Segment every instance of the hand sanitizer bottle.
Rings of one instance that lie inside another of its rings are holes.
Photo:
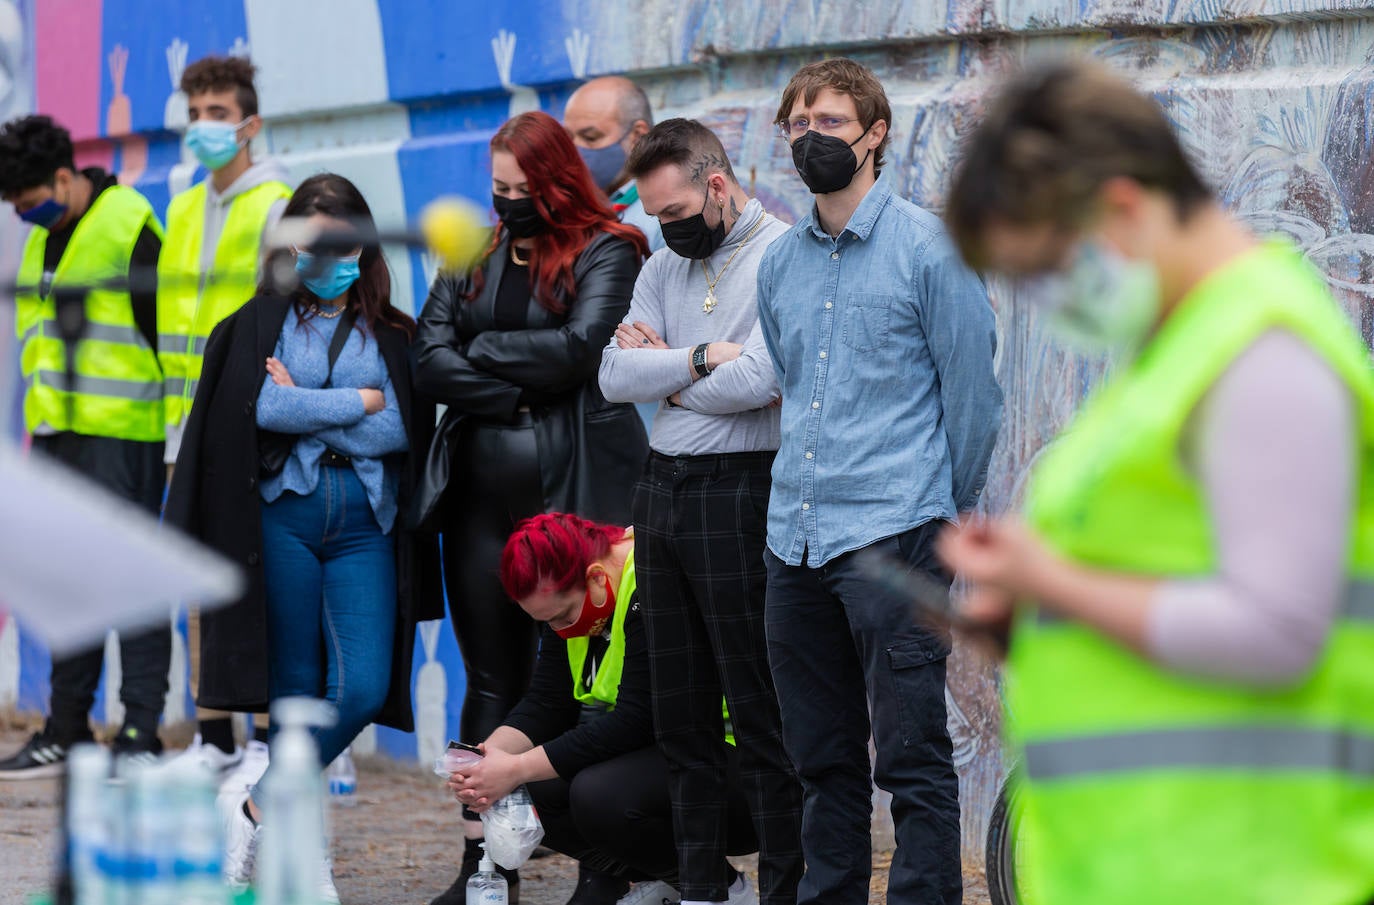
[[[312,905],[319,901],[319,885],[325,857],[324,786],[318,748],[309,729],[332,724],[337,716],[333,706],[323,701],[301,697],[288,697],[272,702],[273,717],[281,728],[273,742],[271,771],[262,792],[263,836],[258,858],[258,902],[262,905]]]
[[[496,865],[486,850],[486,846],[482,843],[481,847],[483,852],[478,871],[469,880],[466,886],[466,905],[508,905],[508,886],[504,877],[496,871]]]

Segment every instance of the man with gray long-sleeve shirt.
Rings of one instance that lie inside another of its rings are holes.
[[[658,125],[638,142],[628,164],[647,212],[659,218],[667,248],[653,255],[637,280],[629,313],[604,353],[600,374],[601,389],[609,401],[660,402],[650,435],[651,457],[633,498],[636,572],[644,608],[657,741],[668,763],[682,902],[754,902],[746,877],[726,873],[726,767],[731,762],[720,701],[724,693],[736,742],[738,767],[759,843],[759,898],[766,905],[794,905],[801,869],[801,792],[782,746],[780,721],[766,653],[762,616],[766,577],[763,558],[771,467],[779,443],[778,382],[757,321],[756,273],[763,251],[788,228],[743,193],[717,136],[695,121],[672,119]]]

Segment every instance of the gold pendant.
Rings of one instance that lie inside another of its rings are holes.
[[[714,310],[717,304],[717,300],[713,292],[708,291],[702,307],[704,313],[709,314]]]

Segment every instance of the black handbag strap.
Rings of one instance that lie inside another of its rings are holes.
[[[328,370],[323,386],[329,386],[332,379],[332,372],[356,320],[356,312],[352,307],[348,307],[339,315],[339,322],[332,337],[330,346],[328,350]]]

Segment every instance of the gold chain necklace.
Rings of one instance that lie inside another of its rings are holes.
[[[730,265],[738,254],[765,223],[767,217],[761,217],[759,222],[748,232],[714,278],[711,275],[705,259],[700,262],[707,285],[707,293],[702,307],[703,313],[708,314],[712,313],[718,304],[714,289]]]
[[[517,252],[517,247],[513,243],[509,246],[509,250],[511,261],[518,266],[528,266],[530,262],[530,258],[521,259]]]
[[[326,313],[322,306],[316,303],[312,303],[311,310],[315,315],[324,319],[332,319],[338,317],[345,310],[343,305],[335,307],[332,313]]]

